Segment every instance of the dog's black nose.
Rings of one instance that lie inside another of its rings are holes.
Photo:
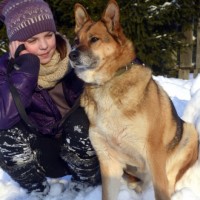
[[[75,50],[74,50],[70,52],[69,57],[71,61],[76,61],[78,59],[79,55],[79,51]]]

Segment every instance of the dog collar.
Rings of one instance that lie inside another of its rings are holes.
[[[137,64],[138,65],[144,65],[142,66],[146,65],[138,58],[136,58],[128,64],[124,66],[123,66],[116,71],[115,76],[118,76],[122,74],[130,69],[135,65]]]

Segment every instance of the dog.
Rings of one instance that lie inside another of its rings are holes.
[[[133,188],[138,192],[142,191],[152,182],[156,200],[169,200],[175,189],[176,182],[180,179],[187,169],[193,165],[198,157],[198,137],[197,132],[192,124],[186,123],[179,118],[173,105],[170,99],[166,93],[152,78],[152,72],[150,68],[144,65],[135,62],[136,55],[133,43],[126,37],[120,24],[120,19],[119,6],[115,0],[110,0],[99,21],[93,21],[82,4],[76,3],[74,8],[75,18],[75,31],[76,37],[74,41],[74,46],[69,55],[71,62],[78,77],[85,82],[84,92],[81,97],[81,106],[83,106],[88,116],[90,122],[89,135],[91,142],[97,154],[99,160],[102,180],[102,200],[116,200],[119,192],[120,182],[122,177],[126,180],[128,185]]]

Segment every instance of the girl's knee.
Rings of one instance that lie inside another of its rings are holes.
[[[7,166],[20,165],[26,163],[28,163],[35,159],[35,154],[31,147],[31,141],[30,137],[19,129],[18,128],[14,128],[3,132],[4,131],[1,131],[0,136],[0,148],[1,158]]]

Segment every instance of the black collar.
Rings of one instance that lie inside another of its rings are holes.
[[[115,76],[118,76],[122,74],[130,69],[135,65],[145,65],[139,58],[135,58],[135,59],[126,65],[121,67],[116,71]]]

